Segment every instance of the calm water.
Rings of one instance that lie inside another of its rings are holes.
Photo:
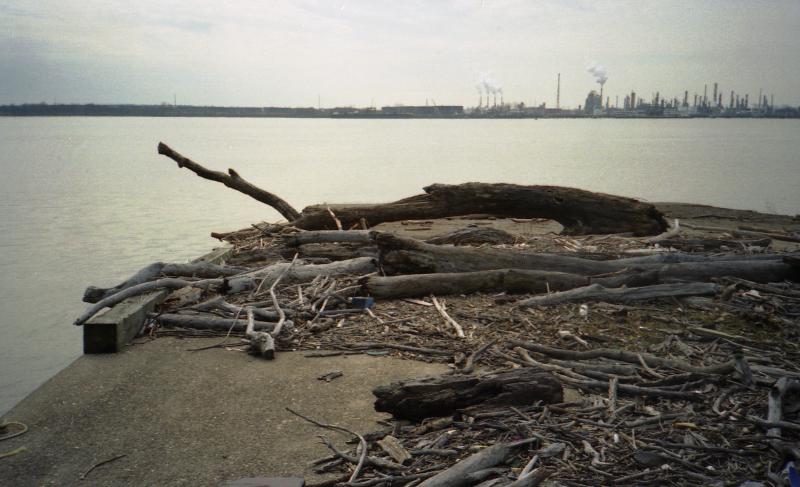
[[[565,185],[659,201],[683,201],[792,214],[800,213],[800,121],[751,120],[389,120],[32,118],[0,118],[0,415],[81,353],[81,334],[70,322],[82,311],[81,294],[86,285],[113,285],[148,263],[159,260],[180,262],[201,254],[215,245],[208,232],[238,229],[252,222],[278,219],[277,212],[220,185],[200,179],[155,152],[159,139],[207,166],[222,170],[232,166],[249,180],[284,197],[297,207],[319,202],[363,202],[386,201],[418,193],[426,184],[475,181]]]

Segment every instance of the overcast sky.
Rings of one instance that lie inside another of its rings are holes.
[[[760,88],[775,96],[776,103],[800,104],[800,1],[721,0],[717,1],[436,0],[206,0],[175,2],[160,0],[0,0],[0,103],[46,102],[143,103],[172,102],[175,94],[179,104],[271,106],[316,106],[319,95],[323,106],[350,105],[424,104],[427,98],[438,104],[478,104],[477,83],[484,79],[503,88],[505,101],[555,104],[557,72],[562,74],[561,106],[577,106],[596,85],[587,67],[597,62],[608,70],[607,96],[623,95],[633,90],[647,98],[656,90],[669,97],[682,97],[684,89],[702,94],[704,84],[718,81],[726,102],[732,89],[756,98]]]

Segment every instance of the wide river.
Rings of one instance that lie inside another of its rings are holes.
[[[159,140],[212,169],[234,168],[247,180],[278,194],[298,208],[318,202],[380,202],[417,194],[425,184],[475,181],[563,185],[657,201],[682,201],[789,214],[800,214],[800,120],[364,120],[175,118],[75,118],[0,118],[0,415],[81,354],[81,330],[70,323],[85,308],[80,298],[86,285],[113,285],[154,260],[181,262],[207,252],[217,243],[208,233],[242,228],[253,222],[278,220],[277,212],[221,185],[200,179],[155,152]]]

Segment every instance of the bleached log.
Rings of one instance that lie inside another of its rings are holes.
[[[196,281],[192,281],[176,278],[164,278],[138,284],[106,297],[91,306],[75,320],[74,324],[78,326],[83,324],[98,312],[107,307],[112,307],[126,299],[160,289],[167,289],[176,290],[188,286],[202,287],[217,286],[223,284],[223,279],[209,279]]]
[[[223,318],[205,315],[175,314],[153,314],[155,320],[165,326],[205,330],[210,330],[226,332],[229,330],[236,332],[245,332],[247,325],[247,318],[243,317],[239,319]],[[275,323],[254,320],[253,325],[255,331],[269,332],[273,330]]]
[[[365,275],[377,271],[377,266],[375,260],[369,257],[358,258],[317,265],[293,265],[287,262],[274,264],[258,270],[232,278],[228,282],[231,292],[239,292],[253,289],[255,282],[258,281],[262,288],[268,287],[288,269],[283,280],[287,283],[301,283],[310,281],[319,276]]]
[[[583,301],[598,301],[625,304],[645,300],[670,297],[709,295],[715,294],[720,291],[721,287],[713,283],[693,283],[663,284],[633,288],[607,288],[596,284],[561,292],[533,297],[519,302],[518,306],[523,307],[544,306]]]
[[[419,484],[419,487],[460,487],[474,483],[474,479],[469,475],[496,466],[506,461],[517,447],[529,444],[535,441],[530,439],[509,443],[501,443],[490,446],[460,461],[454,465]]]
[[[500,269],[495,270],[455,273],[417,274],[393,276],[368,276],[361,281],[367,293],[374,297],[384,299],[408,298],[435,295],[455,295],[482,292],[535,293],[560,291],[586,286],[592,283],[599,283],[609,287],[630,286],[639,286],[656,283],[658,277],[656,272],[634,272],[599,278],[592,278],[585,276],[567,273],[517,269]]]
[[[167,156],[176,162],[179,168],[186,168],[202,178],[221,183],[228,187],[236,190],[272,207],[290,222],[296,219],[301,215],[294,208],[281,198],[256,186],[239,176],[237,172],[232,169],[228,169],[228,174],[222,172],[210,170],[173,150],[162,142],[158,143],[158,153]]]
[[[124,282],[112,288],[101,288],[93,286],[88,286],[84,293],[83,301],[89,303],[96,303],[102,299],[127,288],[163,277],[179,277],[212,278],[231,276],[245,272],[246,268],[233,266],[219,265],[205,262],[189,263],[171,263],[155,262],[143,268]]]

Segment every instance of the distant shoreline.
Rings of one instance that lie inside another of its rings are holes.
[[[573,109],[549,109],[542,107],[512,107],[508,106],[465,109],[461,106],[405,106],[374,108],[358,108],[348,107],[326,108],[300,107],[227,107],[182,105],[64,104],[23,104],[0,106],[0,117],[171,117],[194,118],[210,117],[227,118],[313,118],[336,119],[505,119],[575,118],[632,119],[758,118],[781,119],[800,119],[800,108],[788,107],[765,111],[752,110],[688,113],[677,113],[658,107],[653,107],[631,111],[608,108],[606,112],[591,114]]]

